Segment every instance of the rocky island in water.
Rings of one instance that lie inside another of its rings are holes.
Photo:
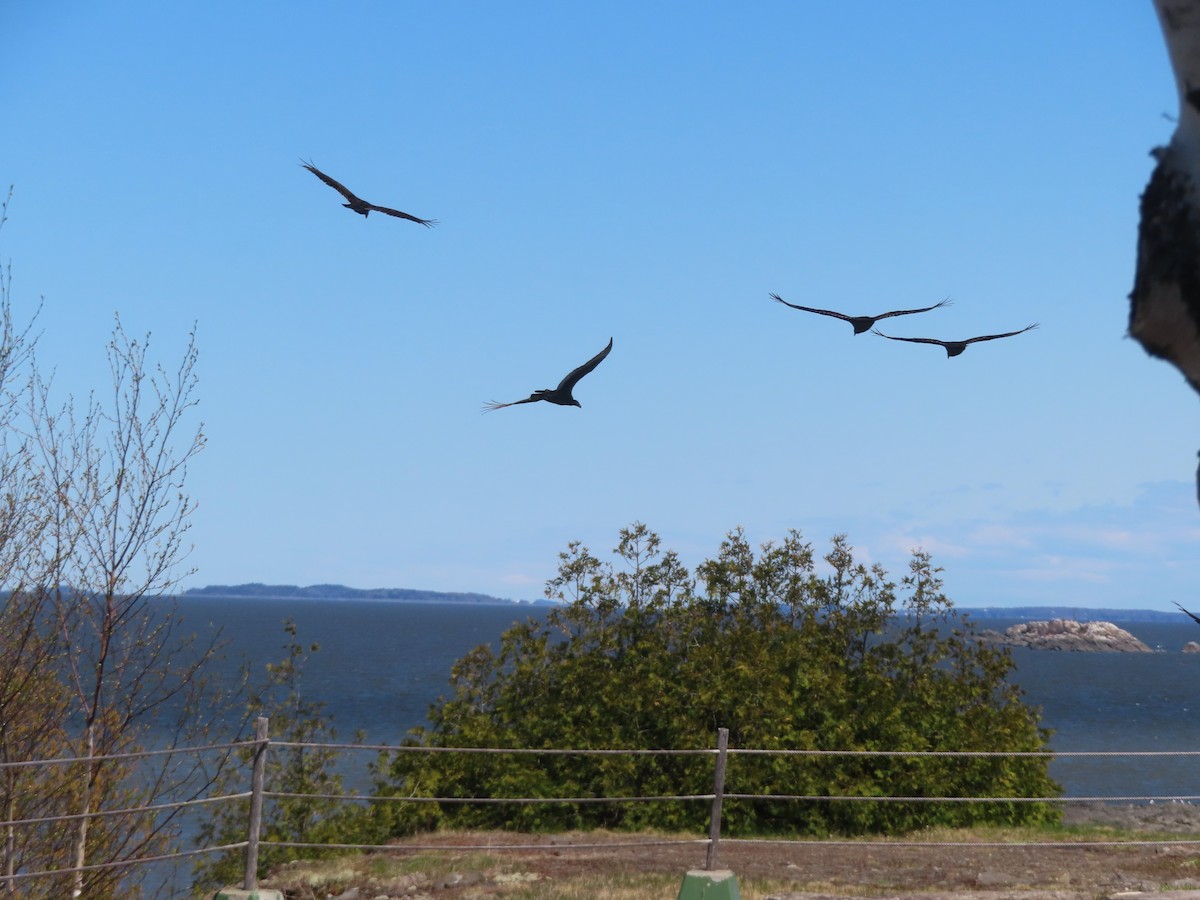
[[[1083,623],[1070,619],[1054,619],[1046,621],[1033,621],[1012,626],[1002,633],[990,630],[981,633],[981,638],[995,643],[1038,649],[1065,651],[1136,652],[1155,652],[1148,645],[1112,623],[1100,621]]]

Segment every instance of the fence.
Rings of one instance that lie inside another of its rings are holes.
[[[15,894],[14,886],[26,880],[109,869],[121,869],[243,849],[245,861],[243,890],[256,890],[260,847],[343,849],[349,851],[420,851],[449,852],[547,849],[543,844],[418,845],[326,844],[261,840],[264,801],[300,797],[353,802],[542,804],[555,803],[709,802],[710,812],[707,838],[636,841],[637,846],[692,844],[705,847],[705,869],[716,869],[721,844],[786,843],[801,845],[853,844],[867,850],[880,842],[801,839],[722,838],[722,805],[725,800],[762,800],[792,802],[951,803],[1119,803],[1200,802],[1200,795],[993,797],[917,796],[846,796],[826,794],[754,794],[725,792],[726,764],[730,756],[863,757],[1037,757],[1055,759],[1078,757],[1196,757],[1200,751],[926,751],[772,750],[728,747],[728,729],[719,729],[715,747],[707,749],[663,750],[453,748],[271,741],[266,718],[258,718],[253,741],[124,754],[109,759],[217,752],[253,747],[249,790],[151,806],[93,811],[89,813],[0,821],[0,828],[8,835],[15,829],[89,818],[153,814],[188,807],[250,799],[245,840],[164,855],[146,856],[84,866],[12,872],[11,868],[0,874],[0,888]],[[265,781],[266,757],[271,747],[350,752],[569,755],[589,756],[710,755],[714,762],[710,792],[648,797],[527,797],[523,798],[383,797],[355,794],[300,794],[269,791]],[[1036,846],[1069,848],[1147,845],[1200,845],[1200,841],[1173,838],[1159,841],[1038,841]],[[80,764],[88,760],[71,758],[0,763],[0,772],[10,768]],[[952,841],[887,840],[888,847],[957,846]],[[620,844],[555,843],[554,851],[621,846]],[[969,846],[1032,846],[1015,842],[992,844],[973,842]]]

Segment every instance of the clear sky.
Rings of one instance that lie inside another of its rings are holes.
[[[189,585],[254,582],[421,588],[536,599],[570,539],[607,558],[621,527],[642,520],[694,565],[739,524],[756,544],[797,528],[823,552],[835,532],[899,577],[917,545],[932,552],[958,605],[1054,604],[1169,609],[1173,600],[1200,605],[1200,514],[1196,502],[1197,400],[1176,372],[1125,337],[1140,195],[1177,106],[1173,82],[1150,1],[965,2],[348,3],[0,2],[0,182],[16,186],[0,254],[12,263],[17,314],[44,300],[39,357],[77,397],[108,383],[104,347],[117,311],[130,334],[151,333],[151,356],[174,364],[194,322],[200,350],[200,411],[209,443],[188,474],[196,512]],[[888,334],[957,339],[1042,324],[1027,335],[973,346],[953,360],[936,347],[890,341],[770,301],[769,292],[801,304],[864,314],[954,300],[939,311],[884,322]],[[582,409],[529,404],[480,415],[481,404],[551,387],[613,337],[612,355],[575,389]],[[338,195],[298,166],[303,156],[368,200],[441,221],[437,228],[342,209]]]

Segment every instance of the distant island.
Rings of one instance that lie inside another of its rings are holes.
[[[323,584],[304,587],[293,585],[270,585],[259,583],[236,585],[214,585],[188,589],[181,594],[181,598],[280,599],[326,600],[360,600],[441,603],[548,605],[551,601],[544,600],[530,601],[501,598],[479,593],[447,592],[394,588],[359,589],[337,584]]]
[[[1011,626],[1003,632],[985,631],[980,634],[983,639],[994,643],[1034,649],[1062,651],[1154,652],[1149,646],[1128,632],[1107,621],[1078,622],[1074,619],[1060,619],[1033,621]]]

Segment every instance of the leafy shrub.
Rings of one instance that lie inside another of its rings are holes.
[[[454,664],[451,696],[430,709],[430,728],[415,729],[403,750],[384,763],[378,791],[399,797],[649,797],[707,793],[712,785],[712,755],[608,756],[429,753],[415,748],[711,749],[718,727],[729,728],[731,748],[880,751],[1043,751],[1049,734],[1005,677],[1013,665],[1006,650],[979,642],[947,598],[928,554],[915,551],[898,589],[880,566],[856,563],[845,536],[836,536],[825,559],[831,574],[818,576],[812,548],[795,532],[755,554],[740,529],[728,534],[716,558],[701,563],[693,576],[644,524],[621,531],[616,566],[604,564],[579,543],[570,543],[545,594],[564,604],[504,632],[497,652],[481,645]],[[768,756],[734,754],[729,759],[725,789],[730,793],[852,797],[1041,797],[1059,793],[1043,757]],[[727,834],[904,832],[927,826],[1052,821],[1058,814],[1049,804],[1030,802],[963,803],[732,799],[723,806]],[[368,815],[376,838],[432,826],[553,830],[598,827],[703,830],[709,817],[707,802],[516,804],[379,804]]]

